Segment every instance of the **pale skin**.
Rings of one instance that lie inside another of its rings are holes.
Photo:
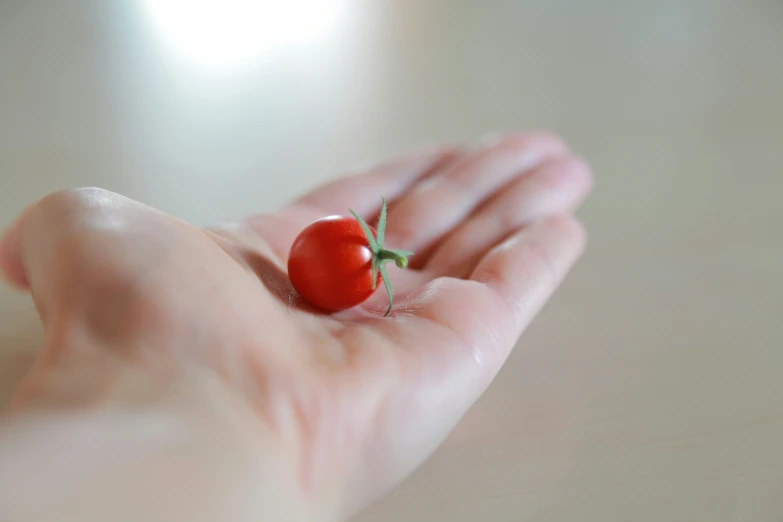
[[[546,133],[509,135],[472,148],[443,148],[407,156],[332,182],[275,212],[204,230],[119,195],[97,189],[57,192],[29,206],[6,231],[0,244],[0,270],[8,284],[30,292],[44,324],[47,343],[0,420],[0,520],[7,521],[328,521],[346,520],[412,473],[436,448],[489,385],[525,329],[584,250],[585,232],[573,214],[592,188],[591,169],[557,137]],[[386,245],[416,252],[407,269],[389,268],[396,301],[389,317],[383,317],[389,299],[382,287],[362,306],[332,315],[317,313],[295,295],[285,274],[287,251],[297,233],[312,220],[354,209],[372,224],[383,196],[389,203]]]

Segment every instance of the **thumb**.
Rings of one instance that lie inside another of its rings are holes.
[[[0,243],[0,272],[11,285],[30,291],[38,311],[47,329],[52,321],[77,316],[109,319],[127,312],[127,299],[144,284],[144,275],[165,257],[171,246],[183,229],[192,227],[156,210],[114,193],[94,188],[59,191],[48,195],[26,209],[5,232]]]
[[[165,263],[169,252],[187,229],[192,237],[193,227],[151,208],[117,194],[93,188],[55,192],[30,205],[7,229],[0,240],[0,273],[13,286],[30,291],[46,332],[46,344],[34,366],[24,379],[13,403],[26,400],[44,388],[44,382],[52,381],[50,370],[83,366],[79,371],[58,372],[69,377],[63,386],[70,393],[82,393],[82,388],[90,386],[84,372],[93,376],[95,363],[103,369],[98,374],[106,374],[105,357],[93,357],[103,351],[92,349],[108,343],[114,346],[132,342],[139,335],[133,327],[142,324],[155,326],[161,322],[153,296],[162,276],[155,268]]]

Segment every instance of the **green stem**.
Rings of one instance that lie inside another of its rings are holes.
[[[354,211],[349,209],[351,213],[359,223],[366,237],[369,247],[373,254],[372,267],[372,290],[376,289],[377,271],[379,270],[389,297],[389,305],[386,311],[385,316],[389,314],[392,308],[393,300],[393,294],[390,282],[385,267],[386,263],[392,261],[401,269],[408,267],[408,257],[414,253],[400,250],[385,249],[383,243],[385,235],[386,219],[386,201],[382,197],[382,204],[377,233],[377,237],[374,237],[370,228],[366,222]]]
[[[392,250],[382,249],[376,255],[377,259],[381,262],[390,261],[394,261],[397,266],[402,269],[406,268],[408,264],[408,260],[406,255],[400,252]]]

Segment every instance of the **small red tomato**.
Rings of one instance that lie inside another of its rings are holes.
[[[389,297],[388,315],[392,304],[392,293],[385,269],[386,262],[395,262],[399,268],[405,268],[410,252],[383,249],[383,240],[386,217],[386,204],[383,200],[377,233],[352,211],[354,217],[342,216],[330,216],[315,221],[302,230],[293,242],[288,259],[288,275],[293,286],[300,296],[313,306],[327,312],[336,312],[357,306],[369,298],[375,291],[380,281],[384,281]]]
[[[355,218],[343,216],[330,216],[316,221],[304,229],[295,240],[290,251],[288,263],[288,273],[292,284],[299,294],[312,305],[325,311],[333,312],[353,307],[365,301],[375,290],[372,279],[372,264],[373,254],[360,224]],[[375,279],[380,282],[380,272]]]

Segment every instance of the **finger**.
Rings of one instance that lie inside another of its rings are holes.
[[[559,285],[584,248],[585,236],[583,227],[573,218],[560,216],[533,224],[521,230],[493,249],[481,260],[469,279],[439,278],[405,305],[414,315],[428,319],[451,330],[469,352],[469,357],[486,370],[486,378],[490,380],[503,363],[524,329]]]
[[[585,230],[581,223],[571,216],[558,216],[538,222],[523,229],[490,251],[479,263],[471,275],[471,279],[484,284],[500,296],[505,309],[510,315],[515,326],[514,335],[518,335],[545,303],[560,284],[572,266],[582,254],[586,241]]]
[[[368,171],[343,177],[316,189],[294,203],[294,207],[305,206],[323,215],[348,213],[349,207],[368,219],[380,206],[382,196],[391,201],[407,190],[414,182],[427,176],[451,161],[460,152],[453,148],[439,148],[434,150],[417,153],[381,165]]]
[[[381,197],[393,200],[408,189],[414,182],[433,174],[459,156],[460,152],[453,148],[440,148],[436,150],[418,153],[383,164],[369,171],[341,178],[319,188],[277,212],[253,215],[237,223],[225,223],[212,229],[220,233],[243,236],[248,243],[262,243],[261,248],[268,247],[281,264],[286,262],[289,249],[295,237],[307,225],[320,218],[333,214],[348,214],[350,208],[372,223],[381,205]]]
[[[194,317],[218,318],[232,309],[232,295],[253,295],[259,303],[246,304],[248,309],[266,304],[267,292],[246,292],[257,281],[208,235],[196,227],[138,202],[101,189],[88,188],[57,192],[43,198],[18,220],[5,251],[12,253],[11,266],[22,266],[36,306],[47,329],[71,328],[74,323],[105,341],[135,342],[134,335],[162,340],[177,335],[185,337],[198,331],[199,325],[193,322]]]
[[[142,273],[149,266],[150,256],[159,256],[162,245],[143,236],[153,237],[165,229],[166,223],[150,217],[140,204],[98,189],[82,189],[54,193],[43,198],[22,213],[4,235],[0,248],[3,271],[6,277],[30,289],[35,304],[47,331],[47,342],[43,351],[17,391],[12,403],[17,407],[44,388],[51,369],[62,366],[66,354],[90,352],[97,339],[130,341],[126,324],[141,319],[144,307],[131,305],[130,301]],[[129,239],[128,229],[137,231],[141,234],[124,246],[116,239]],[[154,322],[152,310],[148,317]]]
[[[490,248],[524,225],[544,218],[572,212],[588,194],[592,184],[592,175],[589,167],[582,159],[567,155],[543,163],[525,176],[520,177],[509,186],[498,193],[440,243],[423,268],[438,275],[447,275],[453,277],[466,277]]]
[[[414,187],[389,208],[387,235],[390,243],[418,253],[412,259],[412,265],[419,267],[425,262],[430,248],[438,240],[448,233],[482,202],[517,177],[522,176],[548,159],[564,154],[568,150],[563,141],[552,135],[541,133],[508,137],[468,155]]]
[[[77,295],[86,295],[85,280],[109,282],[119,286],[130,285],[144,270],[160,263],[168,250],[176,228],[186,228],[185,224],[127,198],[99,189],[80,189],[59,192],[46,196],[23,212],[6,234],[2,244],[4,274],[30,288],[42,317],[46,317],[52,307],[78,305]]]

